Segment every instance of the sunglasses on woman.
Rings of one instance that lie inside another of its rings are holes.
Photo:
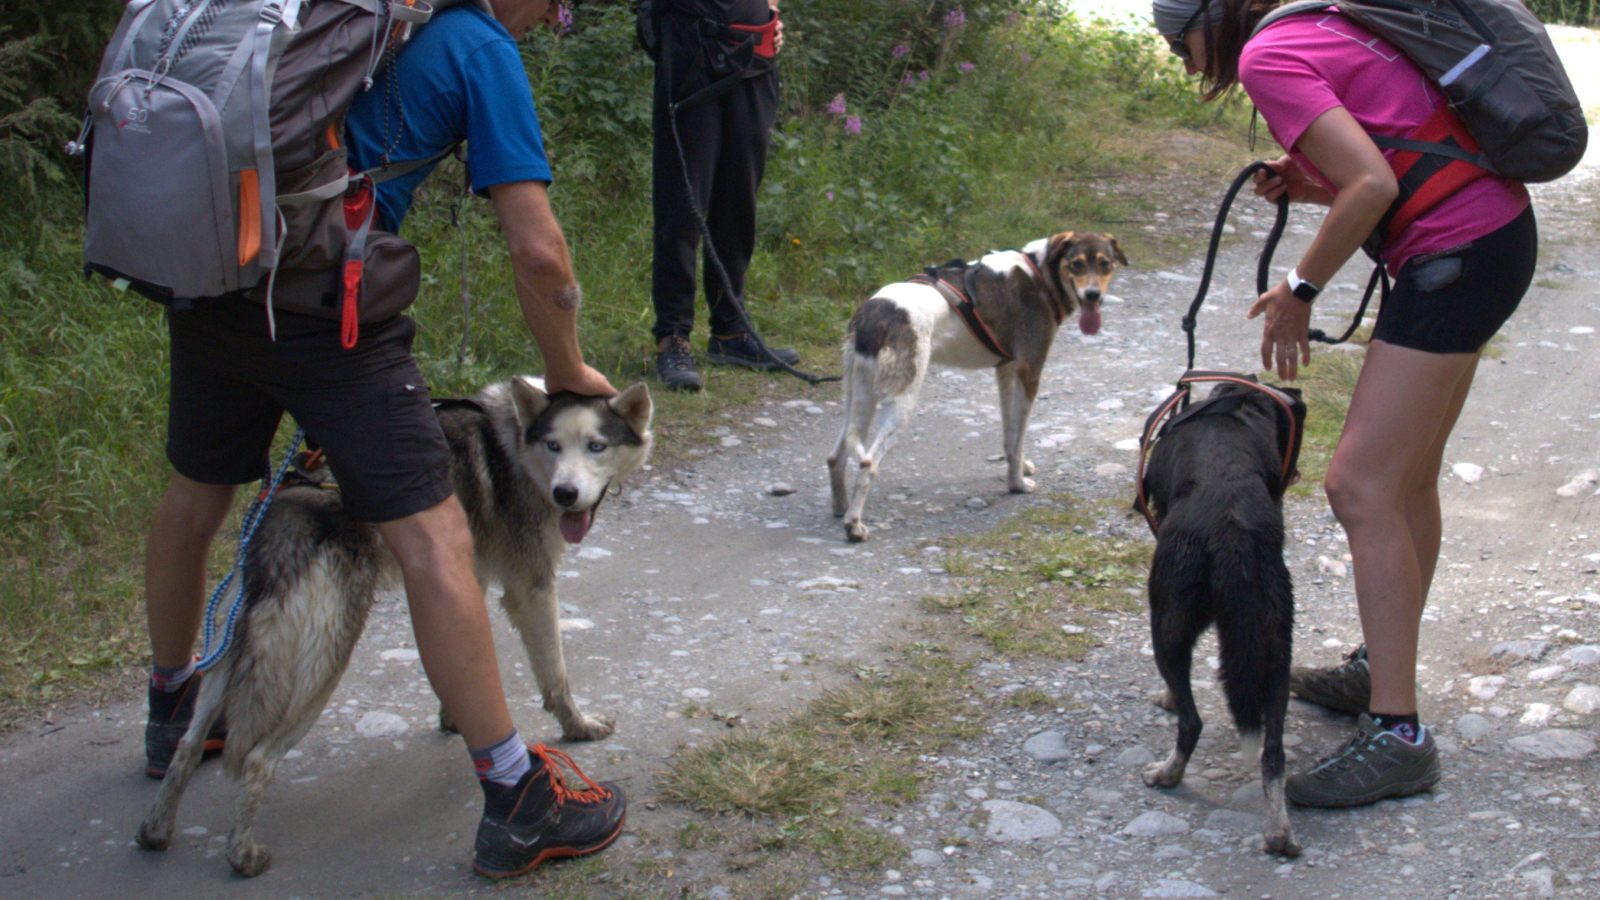
[[[1204,0],[1186,22],[1183,27],[1177,34],[1164,36],[1168,43],[1170,52],[1181,61],[1187,63],[1193,62],[1193,56],[1185,41],[1185,37],[1208,6],[1210,0]]]

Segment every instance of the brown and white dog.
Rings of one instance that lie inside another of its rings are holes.
[[[1101,323],[1100,303],[1119,265],[1129,264],[1115,238],[1107,234],[1064,232],[1028,243],[1022,250],[992,251],[977,262],[965,282],[978,315],[1010,362],[986,347],[937,287],[919,282],[901,282],[886,286],[860,306],[852,319],[843,350],[843,428],[828,461],[834,515],[842,518],[849,541],[864,541],[869,534],[861,516],[872,481],[911,414],[930,363],[965,369],[995,368],[1000,397],[1008,488],[1014,492],[1031,492],[1033,465],[1024,458],[1022,443],[1045,363],[1061,322],[1077,311],[1082,333],[1097,334]],[[846,467],[851,456],[860,466],[853,493],[847,490]],[[862,446],[871,426],[874,432],[870,446]]]

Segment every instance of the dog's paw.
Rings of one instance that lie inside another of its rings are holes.
[[[271,864],[271,855],[263,846],[253,841],[248,841],[235,845],[229,845],[226,854],[228,861],[236,873],[245,878],[253,878],[267,871]]]
[[[1151,696],[1151,701],[1153,705],[1170,712],[1176,712],[1176,705],[1170,690],[1165,688]]]
[[[1291,858],[1300,857],[1302,850],[1300,845],[1293,837],[1292,832],[1286,828],[1281,834],[1265,833],[1264,838],[1265,852]]]
[[[1170,759],[1166,761],[1151,764],[1144,769],[1142,777],[1145,784],[1150,787],[1170,788],[1175,787],[1181,783],[1183,775],[1183,767],[1173,765]]]
[[[165,851],[170,846],[171,826],[157,822],[152,819],[143,823],[136,837],[138,845],[146,850],[157,851]]]
[[[598,718],[580,714],[575,720],[562,723],[563,739],[571,741],[596,741],[607,737],[615,733],[615,720],[610,718]]]
[[[1017,481],[1009,484],[1009,490],[1013,493],[1031,493],[1035,490],[1036,484],[1032,478],[1024,477]]]
[[[870,533],[868,528],[858,520],[853,522],[847,522],[845,526],[845,530],[848,540],[853,543],[858,543],[866,541]]]

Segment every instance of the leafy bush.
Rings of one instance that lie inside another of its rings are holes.
[[[1600,26],[1600,3],[1595,0],[1525,0],[1526,6],[1542,21],[1548,23],[1557,23],[1590,27]]]

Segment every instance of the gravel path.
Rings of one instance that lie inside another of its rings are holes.
[[[862,883],[817,874],[796,889],[806,897],[1444,897],[1595,896],[1600,887],[1595,744],[1600,692],[1600,390],[1600,295],[1593,169],[1536,192],[1543,240],[1538,284],[1504,332],[1503,355],[1486,363],[1447,454],[1443,492],[1446,542],[1422,641],[1423,719],[1436,728],[1447,771],[1439,792],[1357,811],[1290,813],[1306,855],[1292,863],[1259,852],[1260,795],[1210,679],[1195,681],[1208,729],[1181,789],[1145,789],[1136,772],[1169,749],[1176,728],[1147,698],[1158,686],[1142,615],[1100,614],[1093,632],[1105,642],[1080,664],[1025,658],[984,661],[974,679],[986,701],[1036,687],[1060,701],[1053,713],[989,702],[985,733],[923,760],[929,778],[920,801],[870,819],[911,851],[903,867]],[[993,526],[1036,500],[1004,493],[994,387],[982,372],[933,376],[909,436],[888,462],[868,510],[872,541],[848,546],[827,510],[823,460],[839,425],[830,390],[730,416],[683,467],[647,472],[605,515],[562,572],[567,659],[584,708],[618,719],[618,734],[603,743],[567,747],[594,777],[620,779],[636,801],[611,865],[658,863],[677,868],[686,896],[728,897],[748,892],[717,847],[687,852],[663,839],[691,814],[653,799],[656,775],[677,747],[709,740],[722,725],[683,714],[687,704],[739,713],[753,726],[775,719],[938,621],[916,601],[952,587],[926,546]],[[458,742],[431,729],[435,703],[420,671],[401,599],[383,599],[323,720],[282,765],[257,828],[276,861],[261,879],[235,880],[219,855],[234,793],[213,764],[191,786],[171,851],[157,856],[130,847],[155,786],[139,773],[143,713],[137,701],[66,712],[0,741],[0,897],[245,897],[450,896],[491,890],[466,873],[480,796]],[[1062,332],[1030,434],[1041,492],[1126,501],[1135,460],[1127,443],[1183,366],[1180,317],[1201,267],[1198,259],[1172,271],[1132,270],[1119,277],[1100,337]],[[1343,534],[1320,498],[1288,503],[1288,557],[1297,587],[1296,655],[1303,661],[1331,662],[1360,640]],[[1258,327],[1242,320],[1257,241],[1227,247],[1201,328],[1200,363],[1251,372]],[[497,613],[503,671],[526,737],[553,741],[559,730],[541,710],[521,651]],[[1291,769],[1301,768],[1346,735],[1350,721],[1295,702],[1288,721]],[[1364,273],[1352,265],[1317,309],[1330,331],[1353,309]],[[1279,258],[1292,262],[1317,223],[1299,209]],[[1267,227],[1269,212],[1259,205],[1235,218],[1240,238]],[[1133,518],[1105,523],[1105,531],[1140,536],[1143,525]],[[1158,219],[1151,229],[1203,225]]]

